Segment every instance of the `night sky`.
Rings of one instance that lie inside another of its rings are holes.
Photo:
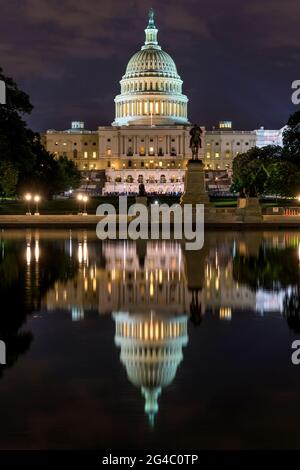
[[[35,108],[27,123],[35,130],[40,131],[52,128],[59,130],[69,128],[71,120],[84,120],[88,128],[96,129],[97,125],[109,125],[114,119],[114,97],[119,91],[119,81],[124,73],[128,60],[143,45],[149,7],[154,7],[159,33],[159,44],[173,57],[184,83],[184,92],[189,98],[189,120],[210,128],[223,119],[232,119],[235,129],[253,129],[263,125],[267,128],[281,128],[291,113],[299,109],[291,103],[291,82],[300,78],[300,2],[296,0],[202,0],[159,0],[0,0],[0,62],[5,74],[13,77],[30,96]]]

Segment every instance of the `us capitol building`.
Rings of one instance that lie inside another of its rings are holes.
[[[191,124],[188,119],[188,99],[182,90],[183,82],[170,55],[163,50],[158,42],[158,30],[155,22],[153,9],[149,11],[149,23],[145,30],[145,41],[140,50],[131,57],[120,83],[120,94],[115,97],[115,118],[111,126],[100,127],[95,131],[87,130],[82,121],[73,121],[69,130],[62,131],[48,130],[43,137],[47,150],[57,156],[63,155],[73,160],[82,172],[87,182],[85,189],[92,192],[113,193],[137,193],[140,183],[144,183],[146,191],[150,193],[181,193],[184,188],[185,165],[190,157],[189,134]],[[245,152],[252,147],[271,144],[280,145],[282,140],[282,130],[265,130],[262,126],[259,130],[245,131],[232,130],[231,121],[221,121],[217,129],[206,131],[203,125],[201,157],[205,165],[207,184],[212,189],[223,183],[230,181],[233,158],[239,153]]]

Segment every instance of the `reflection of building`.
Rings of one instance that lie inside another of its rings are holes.
[[[100,126],[97,131],[86,131],[82,122],[74,121],[70,130],[60,132],[49,130],[44,137],[46,148],[57,156],[65,155],[76,163],[79,169],[90,173],[90,177],[99,189],[104,185],[103,193],[136,193],[140,183],[144,183],[147,192],[166,193],[182,193],[184,186],[184,179],[187,160],[191,155],[189,145],[189,125],[187,108],[188,98],[183,93],[182,87],[183,83],[173,59],[159,46],[157,36],[158,32],[152,10],[145,31],[145,41],[140,50],[131,57],[120,82],[121,88],[120,92],[115,98],[115,118],[111,126]],[[274,133],[278,131],[243,131],[233,130],[230,121],[222,121],[218,130],[206,131],[203,126],[203,157],[211,190],[228,189],[233,158],[240,152],[244,152],[256,145],[257,138],[262,146],[274,141],[266,137],[267,132]],[[104,171],[106,179],[105,185],[102,179]],[[94,180],[98,174],[98,183]]]
[[[128,313],[118,312],[114,313],[115,327],[115,344],[121,348],[120,358],[123,365],[125,366],[128,378],[136,387],[140,388],[145,400],[145,411],[148,416],[150,424],[153,425],[155,417],[158,411],[158,398],[163,388],[167,386],[174,380],[176,373],[178,367],[183,358],[182,349],[188,342],[187,330],[187,315],[174,316],[166,315],[157,315],[153,313],[129,315]]]

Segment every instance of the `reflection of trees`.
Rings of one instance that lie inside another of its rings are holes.
[[[33,258],[30,262],[26,261],[24,240],[12,240],[2,239],[0,254],[0,295],[1,301],[0,330],[0,339],[6,343],[6,358],[7,366],[11,366],[17,361],[18,357],[28,350],[33,339],[32,332],[20,330],[25,321],[27,315],[40,308],[41,300],[44,295],[53,285],[57,280],[64,281],[73,276],[77,268],[74,260],[65,254],[63,243],[59,241],[51,242],[51,240],[43,241],[41,249],[41,255],[37,261]],[[0,376],[3,370],[3,365],[0,370]]]
[[[300,334],[300,290],[299,286],[293,288],[291,292],[285,296],[283,303],[283,309],[284,315],[287,320],[288,326],[296,333]]]
[[[297,275],[299,261],[296,255],[296,250],[292,248],[288,248],[284,250],[262,247],[260,247],[258,256],[249,255],[248,256],[237,254],[233,260],[233,276],[234,280],[249,287],[253,290],[261,288],[268,290],[275,290],[294,285],[298,282]]]

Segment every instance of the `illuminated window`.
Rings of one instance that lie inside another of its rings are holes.
[[[219,158],[220,156],[220,155],[217,151],[215,154],[215,158]]]
[[[109,147],[107,150],[107,155],[110,156],[111,154],[111,150]]]
[[[63,146],[66,146],[68,144],[65,142],[64,141]]]
[[[154,154],[154,149],[155,148],[151,147],[149,149],[149,154],[152,155]]]
[[[162,161],[159,161],[159,166],[162,167]]]
[[[88,153],[86,150],[84,153],[84,158],[88,158]]]
[[[210,152],[207,152],[206,157],[208,158],[212,157],[211,156]]]
[[[97,153],[94,151],[92,155],[95,160],[97,157]]]

